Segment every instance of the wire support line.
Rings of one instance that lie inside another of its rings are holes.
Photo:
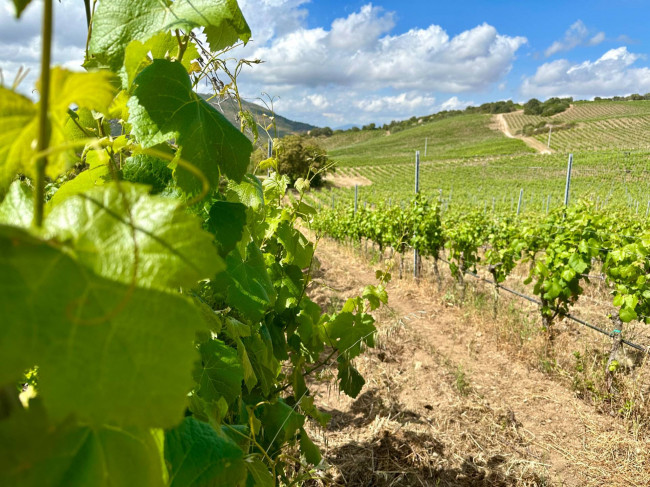
[[[542,306],[542,302],[536,298],[532,297],[520,292],[502,285],[490,279],[485,278],[477,274],[467,270],[462,270],[463,273],[490,284],[494,285],[498,288],[517,296],[537,305]],[[611,337],[615,336],[617,332],[610,332],[591,324],[584,320],[570,313],[565,312],[556,308],[548,306],[550,309],[560,315],[598,332]],[[621,337],[621,342],[644,353],[650,353],[650,348],[639,345],[622,338]],[[447,264],[451,263],[441,258],[438,259]]]

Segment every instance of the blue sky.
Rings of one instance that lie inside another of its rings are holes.
[[[647,28],[650,0],[603,1],[459,0],[364,1],[304,0],[238,0],[254,34],[252,43],[235,51],[237,56],[262,59],[264,63],[242,73],[239,85],[244,96],[254,102],[263,92],[276,96],[276,112],[297,120],[334,127],[351,123],[379,123],[502,99],[524,101],[532,97],[573,96],[579,99],[650,92],[650,33]],[[22,89],[27,92],[38,68],[38,3],[30,6],[21,24],[10,18],[11,1],[0,0],[0,65],[9,84],[21,64],[33,70]],[[63,0],[55,5],[55,61],[72,69],[79,69],[83,54],[83,1]]]

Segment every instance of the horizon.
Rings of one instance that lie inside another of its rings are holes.
[[[238,83],[243,98],[254,103],[266,92],[274,98],[274,111],[289,119],[318,126],[378,125],[417,116],[509,99],[521,104],[531,98],[570,97],[579,100],[650,93],[650,36],[639,22],[629,22],[630,18],[643,18],[647,8],[641,0],[629,0],[613,5],[607,1],[562,3],[557,0],[540,5],[504,0],[486,3],[473,0],[444,6],[418,0],[405,4],[392,1],[342,1],[312,2],[304,0],[241,0],[239,4],[254,34],[248,45],[228,53],[239,58],[261,59],[264,63],[242,71]],[[11,16],[12,2],[5,2],[0,24],[0,62],[5,84],[10,86],[20,65],[31,70],[19,91],[32,96],[40,49],[40,2],[33,2],[26,11],[20,24]],[[80,71],[85,41],[85,19],[82,2],[65,2],[55,5],[55,27],[54,62]]]

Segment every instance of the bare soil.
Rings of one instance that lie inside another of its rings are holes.
[[[356,185],[361,186],[368,186],[372,184],[371,180],[365,177],[357,175],[356,176],[339,174],[327,174],[324,179],[326,183],[332,186],[340,188],[351,188]]]
[[[495,129],[503,132],[506,137],[511,138],[517,138],[521,140],[530,147],[543,154],[549,154],[554,152],[554,151],[538,140],[534,138],[521,135],[515,135],[511,133],[507,122],[503,114],[498,114],[493,117],[493,122],[491,126]]]
[[[403,486],[650,486],[650,440],[622,419],[600,414],[563,383],[536,369],[482,325],[482,316],[431,283],[395,279],[388,285],[389,307],[377,314],[379,333],[377,346],[355,361],[367,382],[356,400],[330,389],[335,370],[323,371],[322,382],[316,380],[312,385],[318,396],[317,403],[333,417],[325,431],[313,426],[310,433],[323,452],[327,468],[315,473],[310,485]],[[323,239],[318,244],[316,254],[320,263],[310,295],[326,310],[339,307],[347,297],[358,295],[364,285],[375,282],[374,267],[351,249]]]

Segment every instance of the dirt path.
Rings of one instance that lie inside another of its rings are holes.
[[[467,309],[437,291],[432,284],[395,280],[388,286],[390,309],[379,316],[380,332],[377,347],[358,359],[356,364],[366,379],[366,384],[360,396],[353,400],[316,384],[318,401],[334,418],[326,431],[311,431],[334,469],[315,485],[412,486],[583,486],[650,485],[649,443],[634,439],[618,420],[598,414],[565,387],[537,370],[533,370],[504,351],[496,338],[479,327]],[[347,248],[328,241],[320,241],[316,254],[322,265],[315,280],[324,285],[312,291],[312,297],[325,308],[340,305],[348,297],[358,294],[365,284],[375,282],[373,268]]]
[[[506,137],[511,138],[517,138],[521,140],[525,143],[530,147],[534,149],[543,154],[549,154],[555,152],[544,144],[536,139],[532,137],[528,137],[519,135],[514,135],[510,132],[509,127],[505,118],[503,114],[498,114],[493,117],[493,122],[496,128],[503,133]]]

